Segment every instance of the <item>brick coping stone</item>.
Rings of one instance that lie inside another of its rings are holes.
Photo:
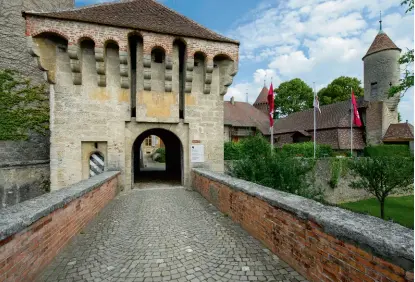
[[[118,176],[121,172],[117,171],[108,171],[101,174],[56,191],[51,192],[32,199],[4,209],[0,209],[0,241],[1,241],[21,231],[43,217],[64,206],[74,200],[81,197],[91,191],[99,187],[110,180]]]
[[[194,168],[193,172],[223,184],[230,188],[260,199],[268,203],[272,206],[282,209],[291,213],[300,219],[313,221],[321,226],[324,231],[340,240],[354,244],[360,248],[397,265],[408,271],[413,271],[414,267],[414,231],[398,224],[375,217],[356,213],[337,207],[327,206],[313,200],[292,194],[280,191],[250,182],[232,177],[221,173],[214,172],[201,168]]]

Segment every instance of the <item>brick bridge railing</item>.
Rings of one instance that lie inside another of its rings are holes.
[[[261,241],[271,250],[309,280],[314,281],[414,281],[414,236],[413,231],[397,224],[366,215],[358,214],[338,208],[326,206],[314,201],[290,194],[278,191],[252,183],[202,169],[194,169],[192,173],[192,186],[222,212],[227,214],[253,236]]]
[[[118,194],[118,180],[119,172],[104,172],[104,173],[66,188],[41,196],[5,209],[0,210],[0,281],[33,281],[36,276],[57,254],[69,241],[76,234],[110,201]]]

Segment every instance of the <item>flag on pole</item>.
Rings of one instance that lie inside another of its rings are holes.
[[[267,99],[268,99],[269,113],[270,127],[273,127],[274,121],[273,117],[274,113],[274,94],[272,82],[271,83],[268,94]]]
[[[353,117],[353,124],[354,124],[359,127],[363,125],[362,124],[359,113],[357,108],[357,104],[354,93],[352,90],[352,102],[354,114]]]
[[[318,110],[320,113],[321,115],[321,110],[320,110],[318,97],[316,94],[315,97],[313,104],[314,108]]]

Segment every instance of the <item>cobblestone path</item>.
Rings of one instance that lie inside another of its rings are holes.
[[[142,189],[119,195],[82,231],[70,242],[41,275],[37,281],[193,281],[306,281],[302,277],[285,263],[280,260],[229,218],[223,215],[196,192],[187,191],[179,187],[155,189]]]

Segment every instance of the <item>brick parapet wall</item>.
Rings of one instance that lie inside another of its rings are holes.
[[[262,242],[271,250],[308,279],[312,281],[413,281],[413,244],[414,240],[413,231],[399,225],[369,216],[358,214],[338,208],[325,206],[317,202],[294,195],[275,190],[252,183],[202,169],[193,169],[192,174],[192,186],[222,212],[229,215],[233,220],[239,223],[253,236]]]
[[[165,51],[167,56],[171,56],[173,51],[173,43],[176,38],[180,38],[186,42],[187,50],[186,56],[193,58],[196,52],[201,52],[205,54],[208,60],[212,60],[217,55],[226,55],[236,63],[239,58],[239,48],[238,44],[222,42],[218,42],[194,38],[177,36],[137,30],[133,29],[72,21],[42,17],[26,14],[26,36],[35,37],[43,33],[53,33],[61,36],[67,40],[69,45],[79,45],[80,41],[86,38],[92,39],[95,43],[95,48],[104,48],[108,41],[112,41],[117,43],[121,51],[127,51],[128,47],[128,37],[133,34],[140,35],[143,39],[143,54],[148,56],[155,47],[162,47]]]
[[[59,252],[69,241],[82,228],[110,201],[115,197],[118,191],[118,180],[119,172],[105,172],[105,173],[63,189],[33,199],[6,209],[0,210],[0,281],[32,281],[40,272]]]

